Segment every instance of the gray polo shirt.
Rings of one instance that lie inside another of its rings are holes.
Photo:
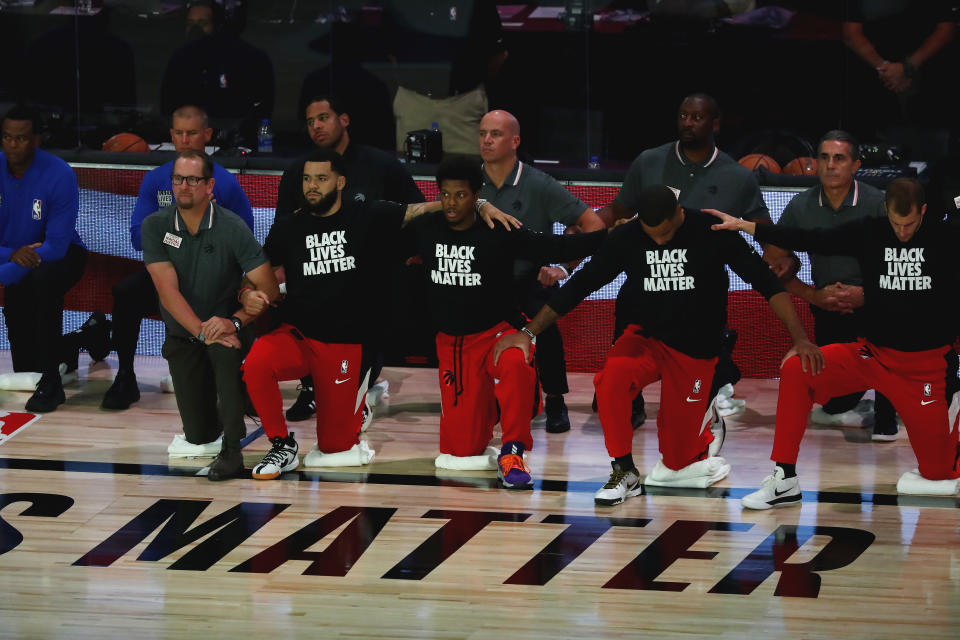
[[[678,195],[679,205],[694,209],[712,208],[750,220],[769,217],[769,212],[760,192],[759,185],[753,173],[733,160],[730,156],[715,147],[711,155],[702,163],[694,163],[685,157],[679,147],[679,141],[674,141],[642,152],[631,165],[615,200],[632,212],[637,212],[637,200],[642,187],[658,184],[664,184],[672,188]]]
[[[177,274],[179,290],[198,317],[204,321],[213,316],[230,317],[240,307],[235,297],[243,274],[268,262],[260,245],[242,219],[230,211],[211,202],[195,235],[190,234],[175,204],[164,208],[148,216],[142,226],[143,255],[145,264],[171,262]],[[169,334],[186,338],[192,336],[161,306],[161,312]]]
[[[855,220],[871,217],[887,217],[884,193],[873,186],[855,180],[839,209],[834,211],[819,185],[808,189],[798,194],[787,204],[777,224],[782,226],[805,229],[830,228]],[[810,254],[814,286],[818,289],[837,282],[861,286],[863,282],[857,259],[853,257],[814,254]]]
[[[518,159],[513,170],[498,190],[495,186],[484,169],[483,173],[484,183],[479,193],[479,197],[487,200],[503,211],[518,218],[528,229],[542,233],[552,233],[555,221],[566,227],[576,224],[588,206],[552,177]],[[526,260],[516,260],[514,274],[518,278],[528,276],[539,267]]]

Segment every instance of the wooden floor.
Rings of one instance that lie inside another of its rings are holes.
[[[736,388],[748,411],[730,420],[723,454],[733,466],[729,478],[707,491],[653,489],[614,508],[595,508],[592,494],[608,477],[609,465],[597,417],[590,412],[591,376],[572,374],[568,401],[573,430],[563,435],[546,435],[541,418],[534,422],[536,490],[522,493],[494,489],[494,472],[435,473],[439,398],[433,370],[386,369],[391,393],[366,436],[378,457],[365,469],[290,473],[277,481],[237,480],[216,484],[194,474],[204,461],[167,461],[166,446],[180,429],[173,396],[158,392],[166,364],[153,357],[137,361],[143,398],[127,412],[105,412],[97,407],[114,371],[103,363],[90,368],[84,354],[79,382],[67,387],[67,404],[27,425],[0,443],[0,637],[42,638],[177,637],[226,638],[577,638],[700,637],[723,638],[957,638],[960,625],[960,510],[956,498],[898,498],[894,488],[900,473],[917,466],[905,438],[890,444],[871,443],[868,430],[810,427],[798,466],[805,504],[774,512],[744,512],[738,501],[768,474],[776,390],[774,381],[744,381]],[[635,436],[635,458],[644,472],[658,460],[652,419]],[[20,412],[29,394],[0,391],[1,410]],[[252,467],[269,445],[262,436],[245,447],[246,465]],[[310,447],[311,422],[294,426],[304,452]],[[657,410],[657,387],[645,390],[650,416]],[[1,353],[0,371],[10,371],[9,357]]]

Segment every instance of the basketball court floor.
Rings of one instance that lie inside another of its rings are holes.
[[[242,479],[216,484],[195,474],[208,460],[168,460],[165,448],[180,428],[174,397],[158,391],[166,366],[160,358],[137,358],[143,399],[127,412],[103,412],[97,406],[115,371],[115,359],[91,367],[83,354],[79,381],[67,387],[68,404],[29,423],[22,413],[28,393],[0,392],[0,637],[39,638],[425,638],[515,639],[522,638],[957,638],[960,625],[960,503],[956,497],[899,497],[894,488],[899,475],[917,465],[905,437],[894,443],[871,443],[868,429],[811,426],[797,467],[804,495],[803,506],[765,512],[743,512],[738,501],[769,473],[776,381],[745,380],[736,395],[747,400],[747,412],[729,420],[723,454],[732,465],[730,477],[708,490],[654,489],[613,508],[595,507],[592,495],[610,473],[598,419],[590,412],[591,375],[571,374],[569,434],[546,434],[542,417],[534,421],[533,492],[497,490],[494,472],[436,472],[439,397],[434,369],[385,369],[391,396],[377,407],[376,420],[364,436],[378,455],[367,468],[292,472],[271,483]],[[650,420],[635,433],[635,458],[644,473],[657,462],[654,416],[659,388],[646,389]],[[256,463],[270,445],[262,435],[244,448],[247,468]],[[312,422],[293,424],[303,454],[311,447]],[[10,371],[9,353],[1,352],[0,371]],[[296,394],[292,383],[284,389],[288,402]]]

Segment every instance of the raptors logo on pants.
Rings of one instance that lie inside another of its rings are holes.
[[[481,455],[490,441],[497,418],[497,404],[499,403],[503,442],[521,441],[527,451],[532,449],[533,441],[530,432],[530,421],[540,410],[540,393],[534,361],[525,362],[521,349],[509,349],[501,354],[498,365],[493,366],[493,347],[502,335],[517,332],[509,323],[502,322],[487,331],[463,336],[453,336],[438,332],[436,337],[441,395],[440,452],[460,457]],[[531,344],[531,355],[535,348]]]

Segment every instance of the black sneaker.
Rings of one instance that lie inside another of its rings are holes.
[[[633,399],[631,421],[634,431],[644,424],[647,418],[644,399],[641,392]]]
[[[128,409],[132,403],[137,402],[140,398],[140,394],[135,374],[131,371],[119,371],[116,376],[114,382],[105,394],[100,407],[107,409],[120,410]]]
[[[221,450],[217,457],[209,466],[208,479],[212,481],[221,481],[241,476],[244,470],[242,454],[240,450]]]
[[[316,409],[314,391],[312,387],[306,387],[302,385],[298,385],[299,394],[295,402],[286,412],[286,420],[291,422],[304,421],[314,416]]]
[[[97,311],[92,314],[75,333],[80,336],[80,344],[88,353],[93,361],[102,361],[109,355],[111,348],[110,332],[111,324],[103,312]]]
[[[65,403],[65,396],[60,376],[58,372],[57,374],[44,374],[38,383],[35,391],[31,398],[26,402],[25,409],[30,412],[39,413],[52,412],[61,404]]]
[[[545,406],[546,419],[545,426],[547,432],[552,433],[563,433],[570,430],[570,425],[567,408],[564,401],[563,396],[547,396]]]
[[[875,426],[871,438],[872,441],[877,442],[892,442],[897,440],[899,436],[899,427],[895,420],[892,427],[881,427]]]

